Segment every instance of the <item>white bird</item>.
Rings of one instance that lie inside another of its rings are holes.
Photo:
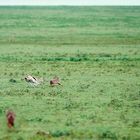
[[[29,83],[33,86],[36,86],[40,84],[39,80],[36,78],[30,75],[29,75],[25,77],[25,81]]]

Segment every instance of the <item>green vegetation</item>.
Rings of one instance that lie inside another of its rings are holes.
[[[115,140],[119,139],[126,140],[136,140],[140,139],[140,51],[140,7],[58,7],[0,7],[0,97],[0,140],[30,140],[63,139],[110,139]],[[44,77],[45,83],[36,87],[31,87],[22,79],[28,74],[39,77]],[[16,119],[15,128],[11,130],[7,128],[5,116],[5,111],[10,108],[14,110],[16,114]],[[49,80],[56,75],[60,77],[63,86],[49,87]]]

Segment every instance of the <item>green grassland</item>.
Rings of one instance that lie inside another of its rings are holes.
[[[136,140],[140,139],[140,7],[69,7],[63,6],[59,7],[0,7],[0,97],[0,140],[25,140],[68,139],[81,139],[85,140],[92,139],[98,140],[103,139],[110,140]],[[10,108],[15,111],[16,115],[15,129],[10,130],[8,129],[6,124],[5,111]],[[44,78],[45,82],[37,87],[33,87],[27,84],[23,79],[28,74]],[[49,87],[49,80],[55,75],[60,77],[63,86]]]

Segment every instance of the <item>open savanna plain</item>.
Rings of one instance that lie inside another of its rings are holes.
[[[58,139],[81,139],[86,140],[93,139],[98,140],[102,139],[119,140],[140,140],[140,7],[69,7],[63,6],[57,7],[16,7],[0,7],[0,140],[44,140],[49,139],[53,140]],[[7,126],[5,111],[12,108],[16,115],[15,127],[10,130]],[[25,82],[24,77],[29,74],[38,77],[44,77],[44,82],[38,86],[34,87]],[[49,80],[57,75],[61,80],[62,86],[50,87]]]

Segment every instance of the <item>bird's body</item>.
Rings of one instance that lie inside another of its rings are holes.
[[[54,77],[51,81],[50,79],[50,85],[53,86],[57,85],[61,85],[60,81],[58,77]]]
[[[29,75],[25,77],[26,82],[30,83],[30,84],[35,86],[41,83],[39,83],[39,81],[34,77]]]
[[[15,115],[15,113],[11,111],[8,111],[6,115],[7,120],[7,124],[9,128],[10,128],[14,127]]]

